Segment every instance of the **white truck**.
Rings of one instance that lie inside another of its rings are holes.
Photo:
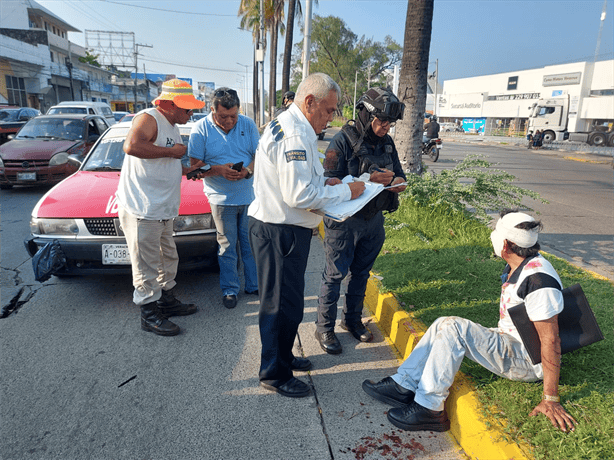
[[[544,143],[566,140],[587,143],[594,146],[614,146],[614,97],[606,96],[602,98],[585,98],[573,97],[571,102],[569,95],[562,95],[557,97],[541,98],[529,108],[530,112],[528,130],[534,133],[538,130],[542,131]],[[599,100],[595,103],[592,99]]]

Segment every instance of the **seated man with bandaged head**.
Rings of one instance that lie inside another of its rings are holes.
[[[543,380],[543,399],[529,415],[545,414],[555,426],[564,431],[574,430],[576,423],[559,402],[558,389],[560,370],[560,343],[557,318],[563,307],[562,283],[552,265],[539,254],[538,233],[543,224],[526,214],[507,210],[502,212],[491,237],[495,254],[507,262],[503,275],[499,310],[500,318],[497,328],[488,328],[459,317],[441,317],[430,326],[416,347],[394,375],[377,382],[366,380],[362,386],[364,391],[372,397],[395,407],[387,412],[389,421],[399,428],[412,431],[446,431],[451,427],[444,404],[464,356],[496,374],[510,380],[525,381]],[[534,366],[507,310],[523,302],[540,338],[542,362]]]

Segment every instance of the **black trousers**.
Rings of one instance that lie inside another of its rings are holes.
[[[260,306],[259,317],[259,324],[262,347],[259,379],[269,385],[278,386],[287,382],[292,376],[291,363],[293,358],[292,349],[299,325],[303,318],[305,275],[312,235],[312,229],[290,225],[265,223],[250,217],[249,224],[249,238],[257,269]]]
[[[384,216],[380,210],[371,220],[364,220],[359,217],[351,217],[343,222],[337,222],[328,218],[324,218],[325,229],[324,246],[326,258],[326,266],[323,273],[318,302],[318,315],[316,323],[316,328],[319,333],[334,331],[342,282],[346,279],[347,285],[343,310],[343,321],[351,327],[361,322],[364,298],[371,269],[385,241]]]

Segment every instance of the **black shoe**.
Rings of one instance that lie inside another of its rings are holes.
[[[311,369],[312,365],[311,361],[310,360],[306,358],[294,357],[292,361],[290,366],[291,370],[302,371],[307,371]]]
[[[441,411],[432,411],[414,402],[410,404],[402,407],[390,409],[388,412],[387,417],[391,423],[399,428],[410,431],[429,431],[444,432],[450,430],[450,421],[445,410]]]
[[[166,291],[162,290],[161,297],[157,302],[158,309],[162,315],[166,317],[177,316],[183,316],[190,315],[197,312],[198,308],[195,304],[184,304],[174,297],[173,289]]]
[[[237,303],[237,296],[235,295],[224,295],[222,299],[223,304],[227,309],[231,309],[236,307]]]
[[[338,354],[342,353],[342,347],[334,332],[332,331],[327,331],[320,334],[316,329],[315,336],[319,343],[321,347],[326,353],[333,354]]]
[[[160,314],[156,301],[141,305],[141,328],[146,331],[152,332],[157,335],[166,336],[174,336],[180,334],[180,328]]]
[[[264,382],[260,382],[260,385],[268,390],[276,392],[284,396],[288,397],[299,398],[309,396],[311,393],[311,387],[297,378],[292,377],[289,381],[279,386],[275,386],[268,384]]]
[[[351,333],[355,338],[361,342],[369,342],[373,339],[373,335],[361,322],[354,324],[349,325],[343,322],[341,322],[339,326],[343,329]]]
[[[399,385],[390,377],[387,377],[376,383],[370,380],[365,380],[362,384],[363,390],[369,395],[378,400],[396,407],[412,403],[415,395],[413,391],[406,389]]]
[[[246,290],[244,291],[246,295],[254,295],[258,296],[259,295],[259,291],[257,289],[253,291],[248,291]]]

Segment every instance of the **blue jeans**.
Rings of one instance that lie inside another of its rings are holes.
[[[218,255],[218,260],[220,268],[220,285],[223,295],[237,295],[240,288],[240,281],[238,271],[238,253],[239,248],[244,270],[245,290],[249,292],[257,291],[258,287],[256,266],[249,242],[248,221],[247,211],[248,205],[229,206],[211,204],[212,215],[217,229]]]
[[[415,400],[419,405],[435,411],[443,410],[446,397],[465,356],[501,377],[517,381],[534,381],[544,378],[541,363],[534,366],[522,343],[512,336],[459,317],[440,317],[430,326],[415,348],[392,377],[394,381],[403,387],[415,392]]]

